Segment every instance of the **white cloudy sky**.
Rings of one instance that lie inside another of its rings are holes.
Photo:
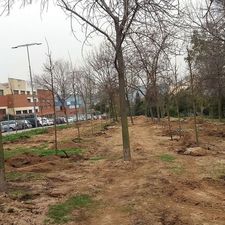
[[[42,66],[46,58],[46,49],[45,37],[48,40],[54,59],[69,59],[69,53],[74,64],[78,64],[83,63],[81,49],[84,38],[79,26],[74,27],[76,31],[76,35],[79,40],[75,39],[70,28],[70,22],[60,8],[51,5],[48,10],[48,11],[40,15],[40,5],[36,3],[21,9],[19,6],[14,6],[9,16],[4,16],[0,17],[0,82],[6,82],[9,77],[19,78],[29,80],[29,75],[27,58],[26,49],[24,48],[13,49],[10,47],[22,44],[36,42],[42,42],[42,46],[34,46],[30,48],[30,52],[32,69],[33,74],[38,74],[42,73]],[[99,44],[101,39],[100,37],[96,37],[92,42],[92,46],[86,46],[83,53],[90,51],[91,47],[94,47]],[[199,0],[183,0],[183,2],[190,1],[195,3]],[[183,55],[179,61],[183,61]],[[204,0],[200,0],[202,3]],[[182,67],[184,67],[181,62]]]
[[[25,79],[29,79],[29,75],[27,57],[25,48],[11,49],[11,47],[21,44],[36,42],[42,42],[42,46],[34,46],[30,48],[30,52],[32,68],[32,73],[37,74],[42,72],[42,66],[45,61],[46,50],[45,37],[48,40],[54,59],[69,59],[69,53],[74,63],[78,64],[83,61],[81,51],[83,38],[78,25],[77,28],[77,36],[80,40],[75,39],[70,28],[70,23],[63,12],[55,6],[53,7],[49,7],[48,11],[40,15],[40,9],[38,4],[33,4],[22,9],[18,7],[14,7],[9,16],[4,16],[0,17],[0,82],[6,82],[9,76],[10,77]],[[85,47],[84,53],[90,51],[90,47]],[[100,38],[96,40],[100,44]],[[96,44],[96,41],[92,42]]]

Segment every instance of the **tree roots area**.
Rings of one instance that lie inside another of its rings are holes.
[[[49,127],[47,133],[37,135],[24,139],[10,141],[10,137],[4,144],[6,168],[7,192],[0,195],[0,225],[40,225],[55,224],[78,225],[201,225],[225,225],[225,124],[198,118],[199,145],[196,146],[193,119],[182,119],[182,126],[180,131],[177,119],[173,118],[169,127],[165,118],[160,122],[156,122],[144,117],[135,117],[133,125],[129,125],[132,161],[123,161],[121,131],[120,124],[102,121],[86,122],[80,125],[81,137],[78,141],[76,127],[71,126],[58,130],[58,152],[54,151],[54,131]]]

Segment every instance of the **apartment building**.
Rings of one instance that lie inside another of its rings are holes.
[[[0,83],[0,119],[7,115],[12,115],[14,116],[34,114],[33,100],[30,82],[23,80],[19,79],[9,78],[7,83]],[[39,89],[34,88],[34,98],[36,109],[36,113],[41,116],[53,114],[53,103],[51,91]]]
[[[30,82],[23,80],[19,79],[9,78],[7,83],[0,83],[0,120],[2,120],[5,116],[9,115],[21,117],[25,117],[34,114],[33,100],[31,87]],[[44,89],[38,89],[34,88],[34,97],[36,112],[37,116],[50,116],[50,117],[54,114],[54,110],[53,97],[51,91]],[[71,116],[75,115],[76,111],[75,106],[74,107],[75,102],[73,97],[69,97],[66,102],[66,106],[62,107],[61,103],[59,102],[57,98],[55,103],[56,107],[56,112],[57,116],[64,116],[66,110],[67,116]],[[84,105],[78,97],[77,104],[77,109],[80,113],[84,113],[84,108],[80,106]]]

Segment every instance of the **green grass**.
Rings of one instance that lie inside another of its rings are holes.
[[[180,175],[184,173],[185,169],[182,165],[175,165],[171,167],[170,168],[171,172],[177,175]]]
[[[61,130],[66,129],[73,127],[73,125],[72,124],[66,125],[68,124],[62,124],[64,125],[59,125],[57,126],[57,130]]]
[[[3,138],[3,143],[10,142],[16,142],[16,141],[28,139],[32,137],[32,136],[41,135],[39,134],[44,134],[48,133],[48,129],[46,128],[42,128],[44,129],[35,129],[28,131],[21,132],[12,134],[4,135]]]
[[[19,200],[26,201],[32,199],[32,195],[31,192],[28,191],[23,189],[18,189],[16,190],[11,190],[8,192],[8,196],[12,199],[15,200]]]
[[[86,195],[78,195],[70,198],[64,202],[54,205],[50,206],[48,211],[47,216],[50,220],[50,222],[54,223],[55,224],[61,224],[66,223],[72,220],[72,215],[73,210],[78,209],[90,207],[93,202],[90,196]]]
[[[5,159],[9,159],[14,157],[17,156],[24,154],[32,154],[37,155],[42,157],[54,155],[56,154],[55,150],[49,149],[45,146],[42,145],[42,146],[27,148],[18,148],[11,150],[6,150],[5,153]],[[61,149],[57,151],[57,155],[62,156],[63,156],[66,154],[62,151],[65,151],[69,156],[74,155],[80,155],[85,151],[79,148],[70,148],[68,149]]]
[[[64,151],[66,152],[68,156],[77,155],[81,155],[83,152],[83,150],[78,148],[72,148],[68,149],[61,149],[57,150],[57,151],[57,155],[62,156],[66,155],[65,154]],[[55,155],[56,153],[54,150],[46,149],[47,150],[43,150],[39,151],[38,155],[41,156],[46,156]]]
[[[172,155],[168,154],[164,154],[160,155],[160,160],[166,162],[174,162],[176,158]]]
[[[106,159],[104,157],[100,156],[95,156],[93,157],[92,157],[88,160],[95,161]]]
[[[7,173],[6,174],[6,180],[11,182],[16,181],[30,181],[43,179],[43,175],[39,173],[35,173],[31,172],[27,173],[17,172],[9,172]]]

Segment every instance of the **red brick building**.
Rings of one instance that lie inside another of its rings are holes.
[[[10,115],[15,116],[22,116],[22,117],[34,114],[34,106],[32,94],[29,82],[22,80],[10,78],[8,83],[0,84],[0,120],[2,120],[5,116]],[[51,91],[44,89],[34,89],[34,96],[36,112],[38,116],[52,117],[53,113],[54,115],[53,99]],[[76,114],[75,107],[71,107],[67,106],[66,110],[68,116],[72,116]],[[56,107],[56,112],[57,116],[65,116],[65,110],[60,108]],[[78,110],[82,113],[81,109]]]

